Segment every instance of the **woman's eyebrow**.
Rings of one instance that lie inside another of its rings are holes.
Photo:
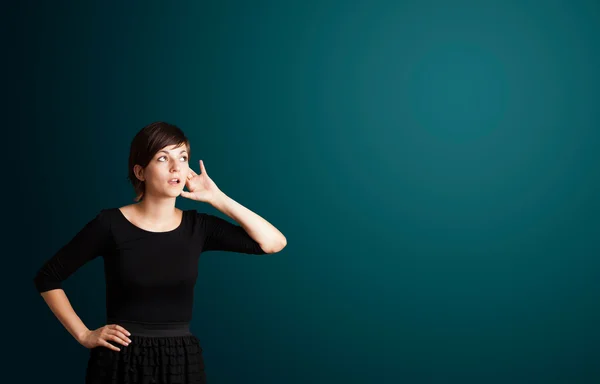
[[[161,150],[158,152],[163,152],[168,154],[169,152],[165,150]],[[184,149],[180,151],[180,154],[184,152],[188,152]]]

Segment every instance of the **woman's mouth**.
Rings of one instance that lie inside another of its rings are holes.
[[[179,178],[175,178],[168,181],[170,182],[167,182],[171,185],[178,185],[180,183],[180,179]]]

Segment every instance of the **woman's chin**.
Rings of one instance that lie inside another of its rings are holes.
[[[162,192],[162,195],[165,197],[176,197],[180,196],[182,189],[180,188],[168,188]]]

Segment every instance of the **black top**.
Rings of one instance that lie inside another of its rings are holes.
[[[117,207],[102,210],[90,221],[65,245],[43,264],[34,278],[35,286],[39,293],[61,287],[61,283],[83,265],[99,256],[103,256],[106,287],[106,318],[115,321],[164,322],[190,322],[192,314],[194,288],[197,277],[199,256],[202,252],[217,250],[259,255],[266,253],[254,239],[240,226],[213,215],[185,209],[181,224],[174,230],[163,232],[151,232],[138,227],[129,221]]]

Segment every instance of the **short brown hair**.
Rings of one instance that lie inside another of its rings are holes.
[[[161,149],[170,145],[178,145],[185,144],[188,152],[188,156],[191,156],[191,151],[188,139],[180,128],[172,124],[158,121],[150,124],[141,129],[135,136],[131,142],[128,166],[129,166],[127,179],[132,183],[136,196],[134,200],[139,201],[143,198],[145,191],[145,183],[137,178],[134,172],[134,166],[137,164],[144,168],[148,165],[153,156]]]

